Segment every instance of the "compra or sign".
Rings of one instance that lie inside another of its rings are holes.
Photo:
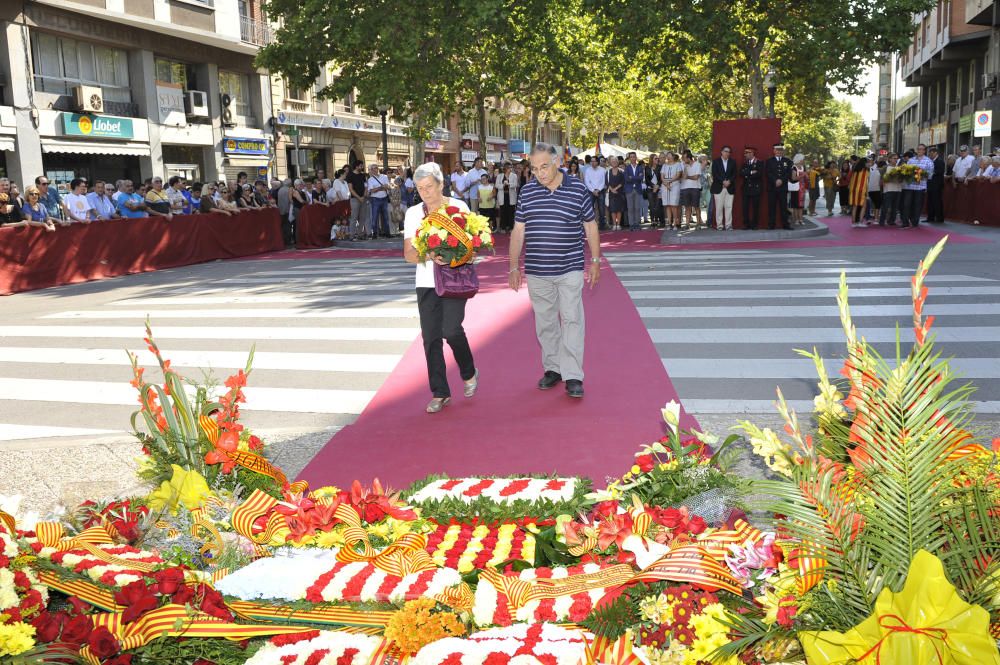
[[[973,114],[970,114],[959,117],[958,128],[960,133],[968,132],[972,130],[973,122]]]
[[[983,110],[974,112],[974,137],[990,137],[992,133],[992,110]]]
[[[62,117],[63,131],[66,136],[73,136],[128,139],[134,138],[132,119],[110,116],[94,116],[63,112]]]
[[[223,153],[233,155],[269,155],[269,146],[268,139],[264,138],[240,138],[230,137],[223,140]]]

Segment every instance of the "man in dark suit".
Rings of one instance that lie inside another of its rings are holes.
[[[934,172],[927,184],[927,223],[943,223],[945,220],[943,206],[943,193],[945,178],[945,162],[935,145],[928,149],[928,155],[934,165]]]
[[[762,175],[763,171],[763,165],[756,157],[756,147],[749,146],[744,149],[744,162],[741,168],[741,175],[743,179],[742,201],[743,224],[745,229],[754,230],[758,229],[759,219],[760,199],[763,189]]]
[[[784,145],[779,143],[773,146],[774,156],[766,161],[765,170],[768,189],[768,229],[775,230],[776,216],[780,216],[783,229],[792,229],[788,221],[789,216],[788,205],[788,184],[793,172],[793,162],[784,155]]]
[[[711,175],[712,179],[710,191],[714,197],[716,230],[733,230],[732,209],[735,190],[736,168],[735,162],[731,157],[731,147],[725,144],[720,151],[720,157],[713,160],[711,167]]]

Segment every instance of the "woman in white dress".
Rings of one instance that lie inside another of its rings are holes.
[[[667,150],[664,156],[664,163],[661,169],[661,186],[660,190],[666,228],[680,229],[679,205],[680,201],[680,183],[683,172],[683,166],[678,162],[676,153]]]

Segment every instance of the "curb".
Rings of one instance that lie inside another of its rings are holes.
[[[829,227],[820,221],[807,219],[802,227],[790,229],[760,230],[736,230],[729,232],[721,232],[711,229],[679,231],[671,230],[664,231],[660,240],[660,244],[667,245],[688,245],[755,242],[768,242],[794,240],[824,236],[830,233]]]

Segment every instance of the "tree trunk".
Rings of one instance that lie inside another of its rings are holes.
[[[753,118],[765,118],[769,117],[769,110],[766,104],[763,75],[758,65],[751,65],[750,85],[751,107],[751,113]]]
[[[476,99],[478,125],[479,145],[479,156],[486,160],[487,136],[487,119],[485,98],[480,95]]]
[[[537,137],[539,116],[539,112],[534,106],[531,110],[531,115],[529,131],[530,131],[528,142],[532,148],[537,141]]]

